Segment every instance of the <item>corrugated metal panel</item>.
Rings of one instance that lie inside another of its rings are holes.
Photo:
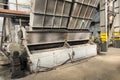
[[[33,35],[28,33],[28,35],[31,35],[28,38],[29,41],[28,42],[29,44],[44,43],[54,43],[58,41],[59,42],[64,42],[65,40],[70,41],[75,41],[88,40],[89,38],[89,33],[81,33],[81,31],[80,30],[77,34],[75,31],[71,33],[69,29],[89,29],[90,24],[94,14],[97,5],[99,1],[99,0],[66,0],[34,0],[32,8],[32,11],[30,17],[30,26],[35,29],[36,28],[46,29],[48,28],[52,29],[56,28],[58,29],[57,31],[59,32],[55,33],[54,32],[50,33],[46,33],[43,31],[45,33],[37,33]],[[65,28],[68,32],[61,33],[62,29],[60,28]],[[51,31],[53,30],[48,30]],[[32,37],[34,38],[31,38]]]
[[[30,23],[32,27],[51,28],[65,28],[67,27],[67,23],[69,16],[71,5],[71,0],[35,0],[33,4],[33,9],[32,7],[33,13],[30,15],[33,16],[31,19]]]
[[[30,25],[34,28],[34,27],[41,28],[59,28],[76,29],[88,29],[93,15],[94,15],[95,8],[96,8],[99,1],[100,0],[74,0],[74,2],[71,1],[73,0],[36,0],[33,2],[33,6],[32,9]],[[70,14],[71,13],[73,14]]]
[[[74,6],[73,9],[72,15],[70,19],[70,22],[68,26],[69,29],[88,29],[90,25],[90,23],[93,17],[95,10],[96,6],[97,7],[99,0],[75,0]]]

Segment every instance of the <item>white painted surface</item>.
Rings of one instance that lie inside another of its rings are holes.
[[[2,32],[3,20],[5,18],[1,17],[0,18],[0,46],[1,44],[1,40]]]
[[[21,11],[28,11],[29,13],[30,10],[31,0],[17,0],[18,4],[21,4],[18,6],[18,10]],[[9,9],[12,10],[16,10],[16,6],[15,3],[16,5],[16,0],[10,0],[8,1],[9,5]]]
[[[39,66],[46,67],[46,68],[50,68],[61,65],[62,64],[68,60],[68,59],[72,58],[72,55],[74,55],[72,60],[76,60],[85,58],[90,57],[97,55],[96,45],[84,44],[86,45],[80,45],[74,46],[71,48],[62,48],[55,50],[57,49],[50,51],[45,50],[47,51],[45,52],[43,52],[39,53],[41,52],[37,52],[35,53],[30,55],[30,59],[32,63],[31,66],[31,71],[32,71],[34,72],[43,70],[44,69],[39,67]],[[70,59],[69,62],[71,61]]]

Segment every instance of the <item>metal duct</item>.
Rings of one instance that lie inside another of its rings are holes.
[[[72,13],[68,27],[70,29],[89,29],[90,24],[94,14],[95,10],[96,6],[97,7],[99,0],[75,0]]]
[[[32,27],[48,28],[66,28],[67,26],[67,24],[69,16],[70,9],[72,1],[70,0],[35,0],[33,4],[33,9],[32,7],[33,13],[31,13],[31,21],[30,23]]]
[[[39,28],[58,28],[75,29],[88,29],[95,11],[96,6],[97,7],[99,0],[34,0],[32,10],[30,22],[31,27],[36,28],[36,27]]]
[[[34,32],[34,34],[31,30],[31,33],[27,33],[28,35],[27,39],[29,44],[44,43],[52,43],[68,41],[74,41],[89,40],[89,33],[85,33],[82,31],[79,30],[85,30],[89,29],[90,25],[92,19],[94,14],[95,14],[95,10],[99,2],[99,0],[34,0],[32,7],[32,11],[30,15],[30,25],[32,28]],[[36,29],[37,31],[42,30],[41,32],[36,32],[35,33]],[[55,30],[58,32],[53,32],[53,30]],[[43,31],[45,30],[48,30],[48,32]],[[79,31],[76,31],[77,30]],[[64,32],[61,32],[62,31]]]

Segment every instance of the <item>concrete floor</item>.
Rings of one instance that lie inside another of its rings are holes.
[[[40,73],[32,74],[23,78],[19,79],[16,80],[120,80],[120,49],[110,48],[109,47],[109,52],[107,52],[107,55],[103,55],[94,57],[89,59],[82,60],[82,61],[71,64],[68,64],[60,67],[54,70],[48,72],[44,72]],[[4,79],[7,80],[11,80],[9,79]]]

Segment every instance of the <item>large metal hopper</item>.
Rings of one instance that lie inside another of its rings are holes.
[[[28,44],[26,47],[27,53],[28,51],[29,58],[31,61],[30,69],[32,72],[39,71],[44,71],[48,69],[62,65],[66,63],[89,57],[97,55],[97,49],[95,44],[91,45],[92,44],[86,44],[88,43],[90,34],[88,30],[90,26],[90,24],[99,0],[34,0],[30,17],[30,21],[31,31],[28,31],[27,34],[27,40]]]
[[[92,18],[94,14],[94,11],[98,4],[99,0],[34,0],[32,10],[31,17],[31,21],[30,23],[33,28],[37,27],[38,28],[60,28],[77,29],[88,29]]]
[[[30,26],[32,27],[32,31],[29,31],[28,34],[28,42],[29,44],[42,43],[42,44],[47,43],[52,43],[68,41],[74,41],[89,40],[89,32],[83,32],[83,30],[88,30],[90,26],[90,24],[92,20],[95,10],[98,4],[99,0],[35,0],[33,1],[32,10],[30,16]]]

